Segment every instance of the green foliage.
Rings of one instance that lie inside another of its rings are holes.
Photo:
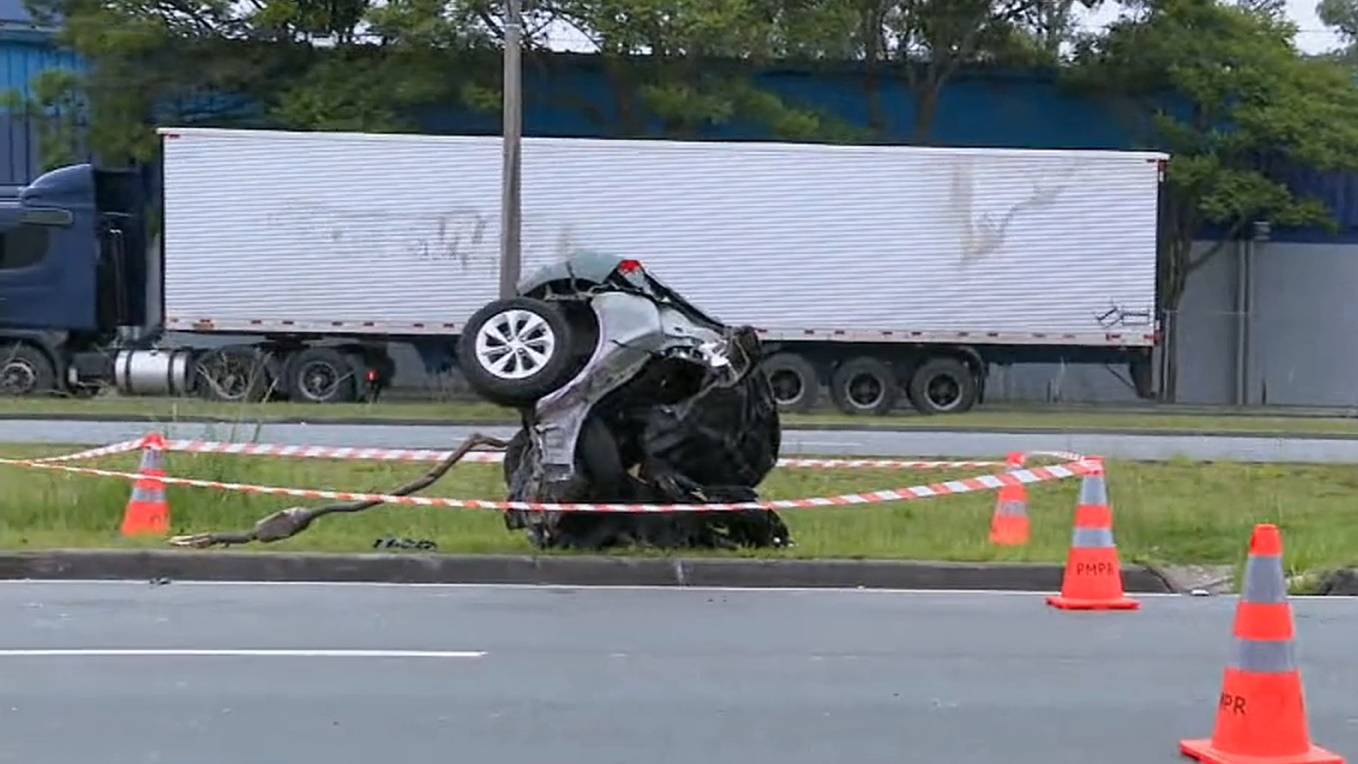
[[[1236,234],[1256,220],[1282,225],[1333,224],[1328,211],[1317,200],[1295,196],[1281,181],[1277,168],[1285,163],[1325,170],[1358,169],[1358,91],[1346,72],[1332,62],[1303,58],[1292,44],[1295,30],[1274,3],[1228,4],[1214,0],[1151,0],[1139,3],[1138,13],[1079,46],[1072,78],[1087,87],[1140,97],[1155,114],[1152,143],[1172,154],[1166,180],[1168,201],[1160,273],[1162,309],[1176,312],[1189,277],[1223,248],[1225,241],[1194,257],[1192,241],[1204,222],[1219,224]],[[1169,349],[1172,358],[1175,333],[1171,322]],[[1174,387],[1172,374],[1165,391],[1172,399]]]
[[[139,0],[27,0],[40,20],[56,13],[64,20],[62,41],[94,65],[87,77],[61,82],[62,97],[85,102],[91,115],[88,140],[106,161],[141,161],[155,155],[154,127],[163,114],[210,92],[232,95],[264,106],[254,122],[295,129],[409,130],[414,108],[456,102],[492,114],[500,109],[500,76],[494,59],[503,30],[501,0],[251,0],[247,3],[207,0],[147,4]],[[601,125],[607,134],[630,135],[657,117],[671,137],[690,135],[708,125],[739,121],[767,125],[775,136],[793,140],[857,140],[873,136],[756,88],[749,72],[775,60],[866,60],[872,67],[905,65],[922,103],[916,128],[927,134],[940,88],[960,66],[979,60],[1049,65],[1069,32],[1072,0],[685,0],[536,0],[526,4],[526,66],[548,23],[571,25],[606,58],[625,116],[618,125]],[[174,120],[220,124],[236,115],[197,106],[192,114]],[[749,68],[716,70],[703,62],[717,59],[740,62]],[[64,134],[51,139],[64,146]]]
[[[1158,109],[1155,143],[1173,154],[1167,182],[1186,213],[1214,223],[1240,225],[1255,219],[1291,224],[1324,222],[1329,216],[1312,200],[1295,198],[1270,172],[1277,161],[1295,162],[1322,169],[1358,169],[1358,91],[1345,73],[1330,63],[1303,59],[1291,44],[1295,29],[1272,14],[1207,0],[1159,0],[1147,3],[1145,16],[1115,26],[1080,52],[1075,76],[1090,84],[1152,99],[1170,92],[1186,100],[1186,109]]]
[[[79,76],[70,70],[55,69],[41,72],[31,84],[31,95],[26,96],[18,91],[6,92],[0,99],[0,107],[11,113],[30,119],[37,125],[40,148],[40,163],[44,171],[82,160],[84,110],[79,89]]]
[[[1338,59],[1351,63],[1358,62],[1358,51],[1355,51],[1355,43],[1358,43],[1358,0],[1321,0],[1315,7],[1318,16],[1325,25],[1333,28],[1345,43],[1345,48],[1339,52]]]
[[[414,124],[403,111],[404,107],[428,101],[444,95],[444,84],[431,68],[416,66],[396,55],[370,56],[342,50],[319,61],[278,91],[271,116],[285,126],[318,130],[385,132],[414,129]]]

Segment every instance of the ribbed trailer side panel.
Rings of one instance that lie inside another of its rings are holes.
[[[951,340],[1071,344],[1149,344],[1154,303],[1158,155],[1126,152],[1071,152],[527,139],[523,151],[523,256],[525,272],[574,250],[591,249],[637,257],[658,276],[725,321],[753,324],[773,336]],[[174,329],[209,320],[216,328],[289,327],[325,331],[453,332],[476,309],[495,296],[499,252],[500,148],[499,139],[182,130],[166,137],[166,309]]]

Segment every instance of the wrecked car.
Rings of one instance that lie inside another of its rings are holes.
[[[752,327],[726,325],[703,312],[646,270],[639,260],[585,252],[543,268],[521,281],[515,297],[493,301],[472,314],[460,338],[457,361],[471,388],[483,398],[519,410],[522,424],[506,450],[503,472],[509,498],[514,501],[685,504],[756,501],[756,488],[776,465],[780,448],[780,422],[771,386],[761,366],[762,346]],[[738,511],[626,512],[507,511],[504,519],[509,530],[524,529],[539,548],[599,548],[623,544],[675,547],[788,546],[789,530],[774,511],[759,509]]]
[[[628,504],[738,503],[758,500],[757,487],[777,464],[781,443],[779,416],[756,332],[749,326],[728,326],[706,314],[645,270],[638,260],[588,253],[542,268],[522,282],[513,298],[492,301],[473,314],[458,341],[458,361],[471,387],[484,398],[518,409],[522,426],[510,441],[474,432],[428,472],[386,493],[406,497],[431,486],[477,447],[504,450],[503,473],[509,500],[527,502]],[[775,511],[757,508],[734,511],[506,511],[505,522],[510,531],[523,529],[539,548],[601,549],[625,544],[658,547],[783,547],[792,544],[787,528]],[[364,498],[312,507],[291,506],[259,519],[251,529],[174,535],[171,545],[196,548],[277,542],[300,534],[327,515],[360,513],[381,505],[380,499]]]

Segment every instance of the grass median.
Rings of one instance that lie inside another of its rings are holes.
[[[1358,471],[1348,467],[1126,462],[1108,462],[1117,541],[1125,561],[1184,564],[1238,564],[1245,553],[1251,528],[1258,522],[1276,522],[1284,529],[1289,568],[1294,572],[1314,571],[1358,563],[1358,524],[1351,522]],[[864,558],[969,561],[1062,561],[1067,553],[1079,480],[1066,480],[1030,486],[1033,543],[1020,549],[997,548],[987,543],[988,526],[995,496],[988,492],[878,505],[783,511],[797,545],[793,549],[736,553],[770,557]],[[164,540],[125,540],[117,533],[130,485],[122,480],[36,471],[0,465],[0,547],[12,549],[165,547]],[[383,506],[361,514],[326,516],[297,538],[274,544],[237,547],[257,551],[367,551],[380,536],[434,540],[443,553],[531,553],[521,534],[508,532],[494,511]],[[169,469],[175,476],[286,487],[384,491],[422,471],[422,466],[316,460],[284,460],[216,455],[169,454]],[[816,470],[787,468],[775,471],[761,489],[766,498],[804,498],[900,487],[974,475],[985,471]],[[296,502],[287,499],[173,486],[168,492],[174,534],[250,527],[258,518]],[[423,495],[481,499],[504,497],[499,465],[461,464]],[[0,456],[39,457],[75,449],[55,447],[0,446]],[[137,453],[95,460],[100,467],[136,472]]]

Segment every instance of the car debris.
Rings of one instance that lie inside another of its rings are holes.
[[[750,502],[758,499],[757,487],[777,464],[781,445],[780,419],[771,384],[762,366],[763,348],[753,327],[726,325],[704,313],[643,268],[638,260],[593,253],[584,253],[540,269],[521,282],[515,297],[493,300],[470,316],[457,347],[458,362],[472,390],[485,399],[517,409],[522,424],[508,442],[475,433],[422,477],[390,493],[405,496],[430,486],[475,447],[504,448],[503,476],[509,501],[628,504],[685,504]],[[677,548],[790,547],[792,540],[785,522],[771,509],[712,512],[594,512],[509,510],[503,515],[508,530],[523,530],[540,549],[602,549],[625,545]],[[324,514],[361,512],[380,503],[357,500],[313,508],[291,507],[262,519],[249,531],[178,536],[170,543],[194,548],[281,540],[295,536]]]
[[[350,502],[339,502],[311,508],[290,507],[262,518],[251,530],[202,533],[174,536],[168,540],[171,545],[183,547],[204,548],[245,544],[253,542],[270,543],[290,538],[306,530],[319,518],[330,514],[361,512],[382,505],[379,501],[362,500]],[[475,433],[468,437],[441,462],[416,479],[389,492],[389,495],[404,496],[418,492],[438,481],[453,466],[478,447],[506,448],[506,441]]]

